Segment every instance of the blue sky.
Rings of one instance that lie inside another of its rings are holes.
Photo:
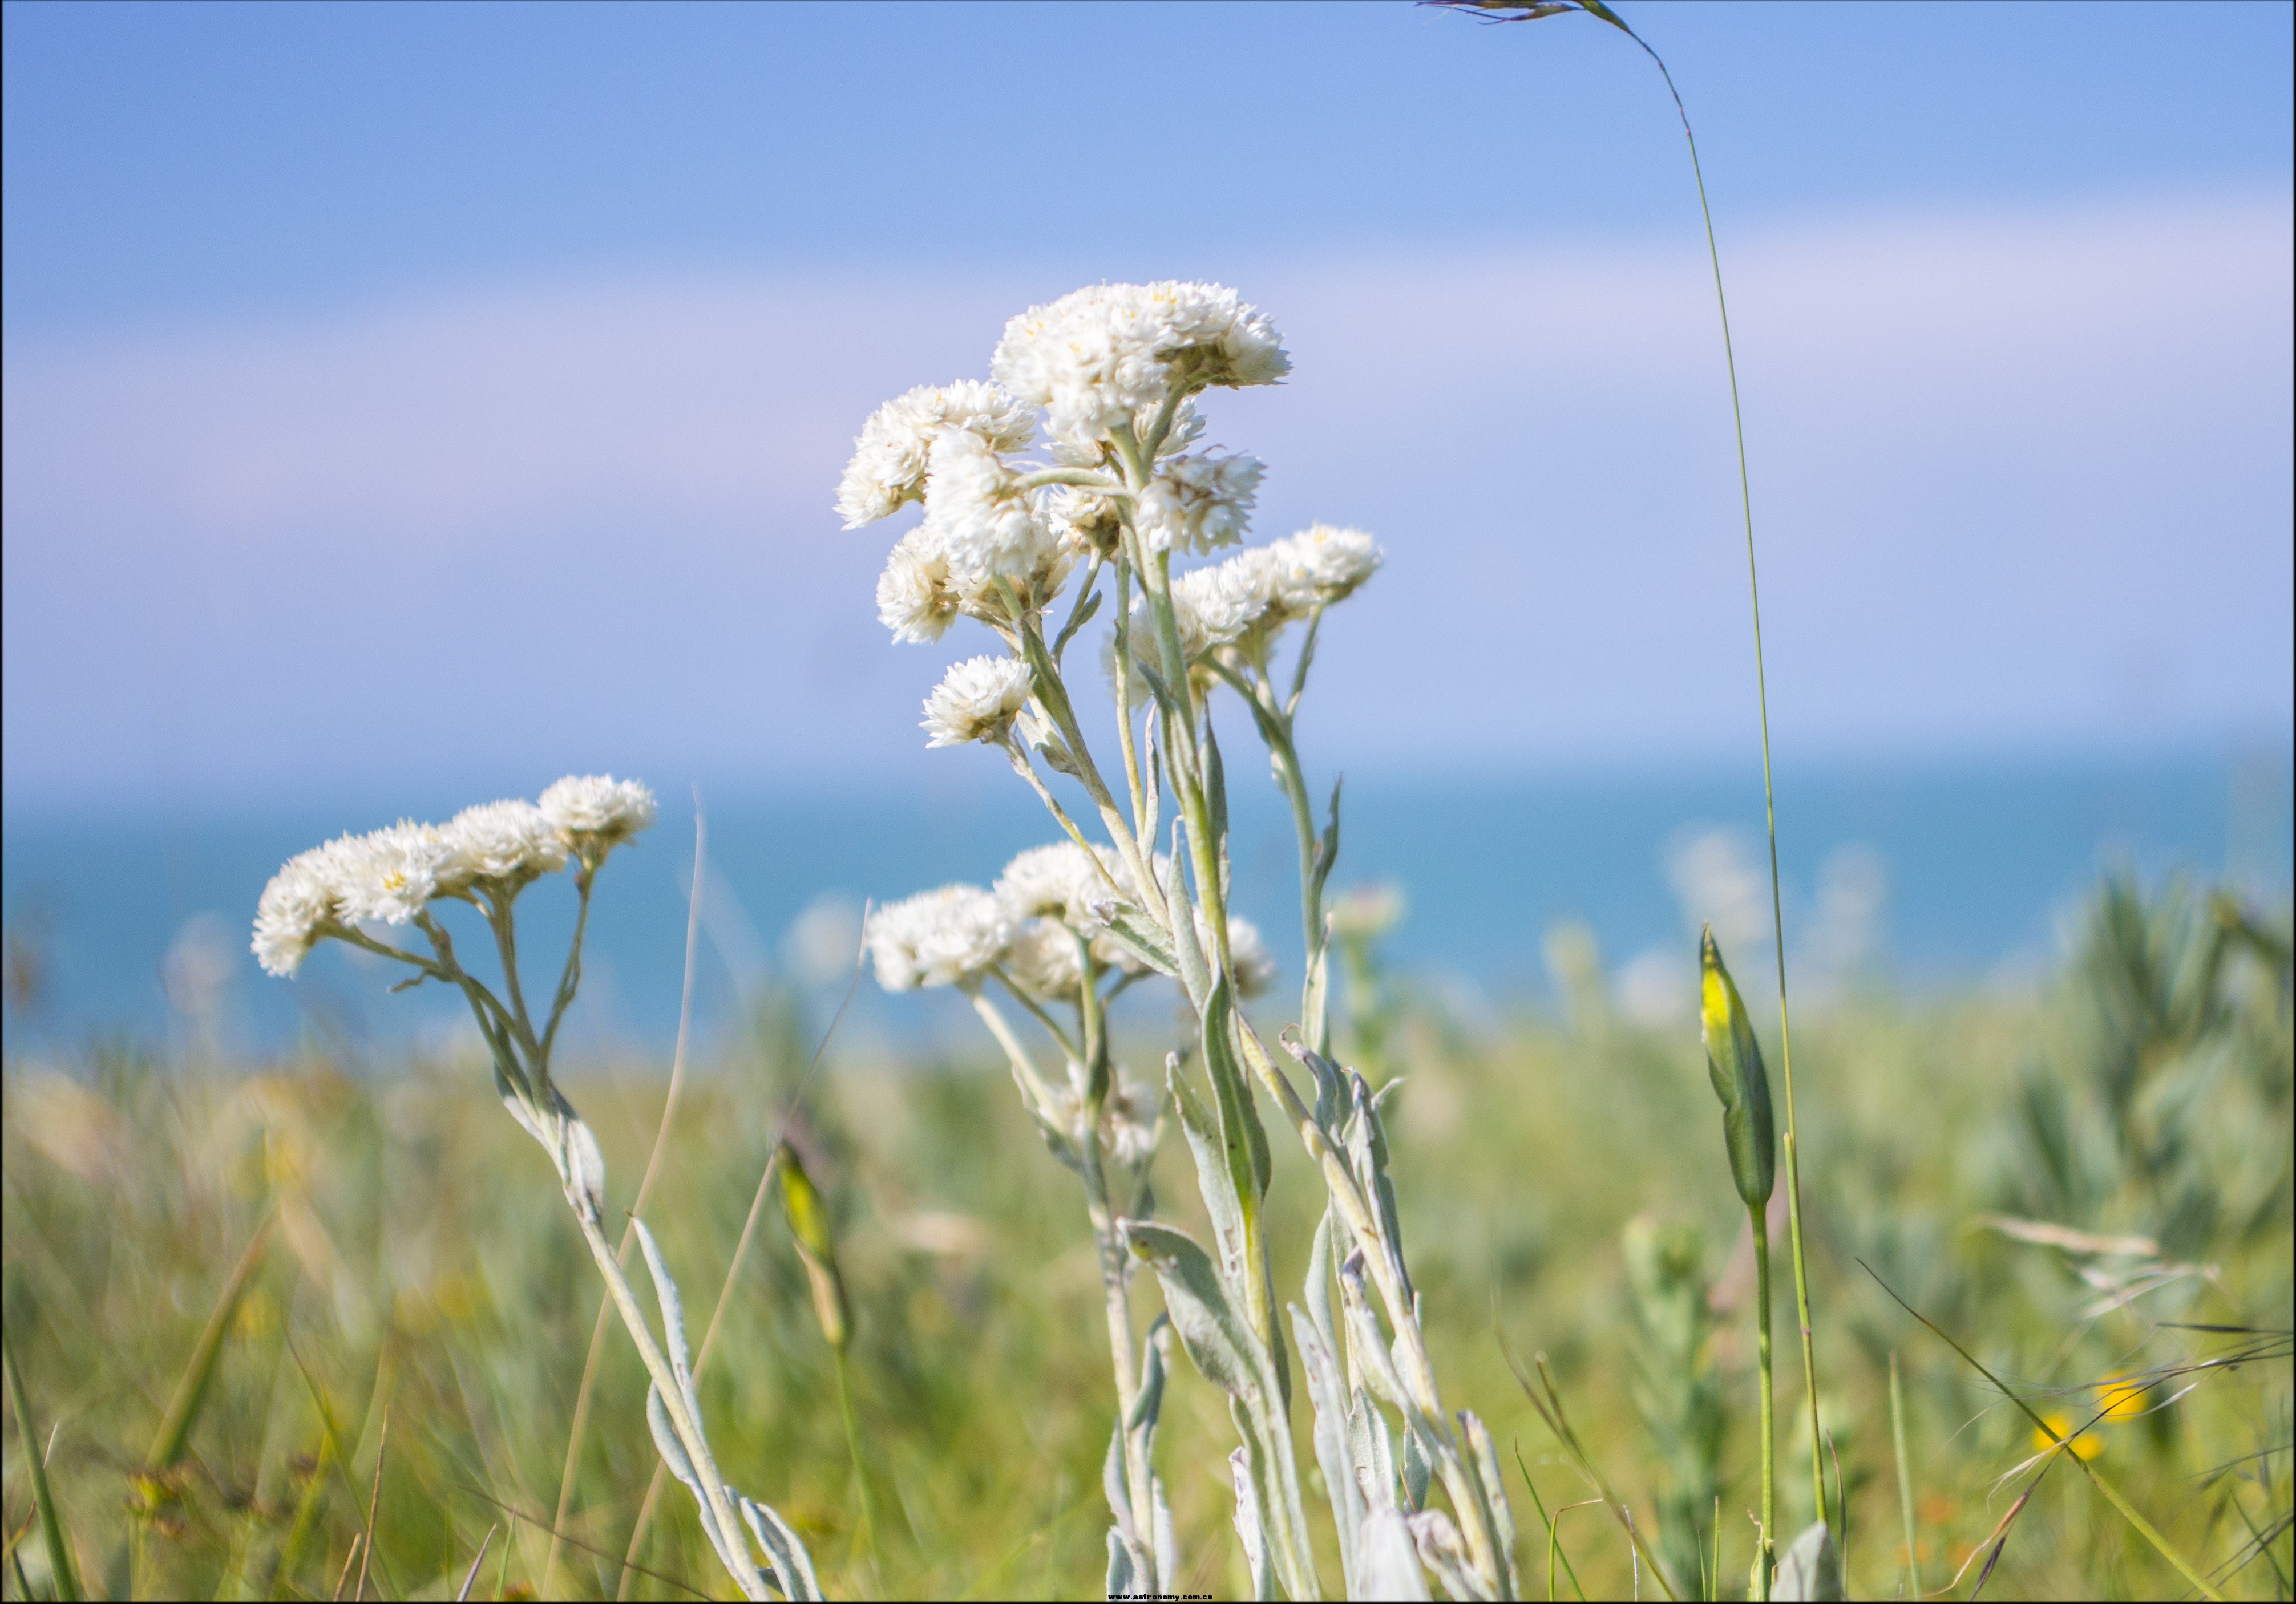
[[[400,777],[527,790],[570,766],[778,786],[915,771],[914,708],[941,659],[886,645],[867,600],[882,540],[839,533],[826,505],[849,436],[878,397],[981,370],[1003,317],[1083,282],[1176,274],[1234,282],[1287,330],[1296,380],[1214,408],[1215,438],[1267,458],[1263,535],[1321,516],[1375,528],[1391,555],[1323,663],[1328,749],[1355,765],[1508,767],[1706,757],[1751,724],[1726,405],[1687,164],[1661,84],[1627,42],[1582,17],[1495,28],[1405,6],[83,6],[10,3],[5,15],[5,765],[11,801],[198,793],[225,803]],[[1668,59],[1696,118],[1737,307],[1782,744],[1793,750],[1896,754],[2284,741],[2290,713],[2290,6],[1638,5],[1628,12]]]

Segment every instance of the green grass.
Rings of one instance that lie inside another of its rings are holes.
[[[111,1051],[70,1065],[12,1063],[4,1091],[6,1315],[58,1509],[91,1594],[325,1597],[364,1526],[384,1405],[390,1417],[369,1592],[452,1598],[488,1528],[502,1524],[472,1597],[536,1584],[598,1292],[545,1158],[491,1096],[483,1064],[413,1061],[365,1081],[316,1053],[237,1073],[193,1073]],[[2285,970],[2265,934],[2226,938],[2213,975],[2194,978],[2212,926],[2199,899],[2101,904],[2084,956],[2046,996],[1868,997],[1797,1022],[1813,1305],[1828,1354],[1821,1409],[1846,1490],[1849,1582],[1857,1597],[1898,1593],[1905,1530],[1890,1406],[1889,1354],[1898,1352],[1923,1580],[1939,1590],[2017,1500],[2032,1425],[1874,1286],[1859,1260],[2004,1378],[2038,1389],[2251,1347],[2262,1354],[2146,1419],[2099,1423],[2097,1468],[2203,1569],[2233,1559],[2290,1512],[2289,1343],[2165,1325],[2291,1326],[2290,1038]],[[855,1062],[832,1050],[796,1133],[832,1210],[853,1316],[850,1379],[876,1520],[872,1555],[831,1351],[784,1225],[771,1212],[742,1270],[701,1390],[718,1459],[732,1479],[800,1527],[832,1594],[1095,1596],[1105,1566],[1106,1336],[1093,1247],[1073,1184],[1025,1122],[1001,1061]],[[1590,1495],[1509,1375],[1492,1320],[1524,1361],[1546,1354],[1577,1431],[1661,1555],[1712,1555],[1711,1504],[1693,1540],[1667,1524],[1718,1494],[1722,1591],[1743,1596],[1754,1502],[1750,1247],[1724,1159],[1694,1020],[1670,1034],[1526,1015],[1483,1035],[1408,1002],[1387,1034],[1388,1067],[1409,1076],[1395,1125],[1404,1229],[1447,1398],[1485,1417],[1509,1466],[1518,1448],[1549,1512]],[[649,1215],[696,1321],[706,1318],[805,1052],[792,1031],[766,1031],[690,1080]],[[2181,1591],[2169,1566],[2070,1469],[2054,1467],[2012,1525],[1984,1596],[2151,1596]],[[611,1332],[560,1566],[567,1585],[607,1596],[654,1461],[636,1354]],[[1159,1447],[1191,1590],[1238,1593],[1224,1404],[1185,1363],[1175,1371]],[[2208,1266],[2104,1313],[2069,1255],[1980,1223],[1992,1215],[2158,1240],[2164,1261]],[[662,1064],[577,1068],[567,1084],[605,1145],[614,1208],[626,1206],[654,1134]],[[150,1448],[248,1240],[275,1210],[267,1249],[230,1323],[179,1461],[152,1471]],[[642,1552],[635,1597],[726,1594],[685,1494],[673,1486]],[[1323,1189],[1282,1142],[1270,1200],[1278,1287],[1297,1285]],[[1591,1598],[1631,1585],[1625,1539],[1597,1508],[1561,1517],[1562,1551]],[[50,1591],[22,1453],[5,1453],[6,1591]],[[1637,1306],[1621,1240],[1638,1215],[1668,1225],[1667,1305]],[[2219,1580],[2231,1597],[2288,1596],[2285,1524],[2267,1552]],[[1156,1188],[1166,1215],[1200,1228],[1186,1156],[1168,1130]],[[1525,1585],[1545,1596],[1546,1528],[1515,1485]],[[1779,1372],[1780,1436],[1794,1443],[1807,1405],[1792,1366]],[[1809,1518],[1808,1485],[1779,1477],[1782,1534]],[[2071,1389],[2033,1406],[2087,1420],[2096,1395]],[[1697,1445],[1719,1400],[1718,1453]],[[324,1456],[323,1395],[340,1449]],[[1669,1412],[1696,1396],[1695,1431]]]

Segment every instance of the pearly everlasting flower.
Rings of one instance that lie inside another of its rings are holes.
[[[1021,399],[1049,408],[1048,426],[1054,438],[1072,445],[1101,442],[1176,394],[1185,395],[1210,385],[1238,386],[1274,383],[1290,371],[1290,362],[1271,321],[1223,286],[1170,281],[1145,285],[1119,284],[1087,287],[1010,320],[991,362],[995,377]]]
[[[1112,849],[1099,847],[1091,856],[1073,841],[1065,840],[1023,851],[1013,858],[996,881],[995,891],[1013,918],[1047,917],[1061,921],[1075,929],[1090,935],[1102,923],[1094,912],[1095,904],[1107,902],[1111,896],[1111,882],[1130,890],[1119,857]]]
[[[960,610],[961,596],[952,585],[947,558],[937,541],[922,529],[912,532],[894,546],[877,586],[878,617],[898,642],[927,643],[939,639]]]
[[[1384,558],[1374,537],[1360,530],[1318,523],[1305,530],[1271,544],[1268,550],[1277,568],[1276,593],[1286,611],[1301,618],[1315,609],[1343,600],[1367,581]]]
[[[1191,571],[1173,580],[1177,612],[1182,596],[1209,649],[1235,644],[1259,629],[1277,610],[1275,585],[1278,570],[1267,547],[1242,551],[1217,565]]]
[[[1160,1129],[1161,1098],[1159,1093],[1130,1077],[1119,1068],[1116,1072],[1104,1105],[1105,1138],[1111,1156],[1124,1168],[1137,1170],[1152,1158]]]
[[[878,909],[869,918],[864,936],[881,986],[891,991],[975,982],[1003,953],[1013,937],[1013,926],[996,896],[977,887],[954,883]]]
[[[1227,918],[1230,958],[1238,996],[1249,998],[1261,994],[1270,988],[1277,974],[1277,965],[1261,934],[1250,921],[1231,913]],[[1199,934],[1208,953],[1210,950],[1210,936],[1199,918]]]
[[[1135,503],[1135,524],[1146,551],[1206,551],[1242,540],[1265,468],[1258,460],[1243,454],[1171,457],[1159,463],[1155,475]]]
[[[350,921],[374,921],[394,925],[408,922],[440,891],[439,879],[449,864],[450,847],[443,831],[434,825],[402,820],[398,824],[336,844],[337,897],[341,916]]]
[[[539,798],[539,812],[587,860],[652,826],[659,814],[655,798],[647,786],[634,781],[616,781],[611,775],[569,776],[554,783]]]
[[[1075,934],[1065,925],[1051,918],[1031,918],[1017,929],[1002,959],[1007,976],[1017,987],[1040,1002],[1076,1002],[1084,975]]]
[[[1020,659],[980,656],[952,665],[940,684],[926,700],[922,725],[929,733],[928,748],[958,745],[975,741],[1002,741],[1034,692],[1029,664]]]
[[[448,849],[439,876],[441,889],[459,889],[472,883],[520,884],[540,874],[562,870],[569,855],[568,841],[537,805],[521,800],[505,800],[472,806],[456,814],[443,830]]]
[[[1062,485],[1051,492],[1045,503],[1045,514],[1049,529],[1065,546],[1077,552],[1094,552],[1103,557],[1113,557],[1119,546],[1122,527],[1120,511],[1114,499],[1085,487]]]
[[[921,530],[944,555],[953,579],[960,587],[993,587],[996,579],[1026,580],[1058,549],[1058,539],[1033,498],[1016,488],[1017,479],[982,438],[964,430],[944,429],[934,437],[930,451],[925,520]]]
[[[316,942],[335,919],[340,892],[340,867],[344,842],[337,841],[307,851],[288,861],[266,885],[259,900],[250,947],[264,970],[274,976],[291,977]]]
[[[998,450],[1024,450],[1036,432],[1036,409],[990,383],[962,381],[942,387],[921,386],[880,406],[865,422],[840,487],[837,507],[849,529],[881,520],[924,494],[929,450],[933,437],[946,428],[969,431]]]

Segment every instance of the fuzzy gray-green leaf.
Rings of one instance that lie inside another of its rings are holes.
[[[1840,1600],[1845,1597],[1838,1552],[1828,1526],[1823,1522],[1815,1522],[1798,1535],[1779,1561],[1771,1594],[1773,1600]]]
[[[1200,1246],[1182,1232],[1152,1222],[1127,1222],[1122,1229],[1130,1252],[1154,1269],[1177,1335],[1201,1373],[1256,1414],[1264,1405],[1269,1379],[1255,1338],[1241,1312],[1231,1303],[1216,1266]]]
[[[1349,1461],[1348,1433],[1348,1394],[1338,1361],[1311,1318],[1294,1305],[1290,1308],[1313,1411],[1312,1444],[1323,1474],[1337,1533],[1343,1573],[1350,1598],[1357,1596],[1358,1552],[1365,1507]]]

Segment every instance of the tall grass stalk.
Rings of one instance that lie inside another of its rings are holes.
[[[1765,1207],[1749,1205],[1749,1219],[1756,1267],[1756,1313],[1758,1341],[1759,1445],[1760,1449],[1760,1561],[1755,1567],[1757,1599],[1769,1599],[1775,1550],[1774,1380],[1770,1254]]]
[[[1915,1600],[1921,1596],[1915,1499],[1907,1451],[1899,1356],[1894,1348],[1889,1355],[1889,1382],[1893,1444],[1906,1549],[1907,1593]]]
[[[1730,390],[1745,541],[1755,663],[1781,1029],[1781,1054],[1785,1092],[1786,1129],[1784,1136],[1792,1253],[1801,1354],[1811,1409],[1810,1454],[1814,1509],[1818,1522],[1829,1522],[1822,1438],[1816,1404],[1817,1390],[1802,1216],[1798,1176],[1798,1143],[1774,787],[1755,539],[1739,386],[1717,241],[1693,127],[1679,92],[1663,59],[1603,0],[1570,0],[1569,4],[1501,4],[1490,0],[1460,0],[1465,8],[1516,12],[1521,20],[1533,20],[1576,9],[1608,23],[1634,41],[1656,65],[1677,107],[1693,166],[1716,292]]]
[[[66,1539],[45,1470],[45,1455],[34,1424],[13,1346],[0,1329],[0,1358],[4,1358],[8,1402],[16,1420],[19,1438],[36,1507],[36,1512],[57,1598],[75,1601],[83,1597],[77,1569]]]

